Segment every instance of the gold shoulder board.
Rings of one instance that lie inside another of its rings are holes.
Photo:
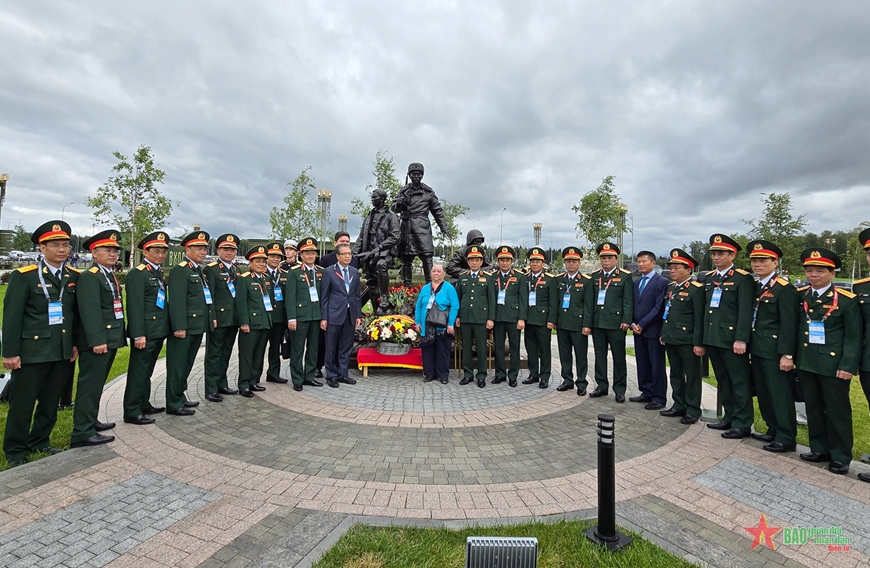
[[[690,283],[694,286],[698,287],[702,287],[705,286],[701,283],[697,281],[693,281]]]
[[[735,272],[736,272],[743,275],[747,275],[750,273],[745,270],[739,268],[735,268]]]
[[[137,270],[144,271],[147,269],[147,265],[143,263],[141,264],[139,264],[136,268]]]
[[[784,278],[780,277],[777,278],[777,283],[778,283],[783,286],[790,284],[790,282]]]
[[[797,290],[802,292],[810,288],[810,286],[808,285],[806,286],[805,286],[798,288],[799,289]]]
[[[89,269],[89,272],[93,273],[97,273],[99,272],[99,268],[96,266],[94,266]]]
[[[216,261],[214,261],[210,263],[209,262],[207,266],[217,266],[218,264],[218,262]]]
[[[66,269],[77,274],[81,272],[79,269],[70,266],[66,266]]]
[[[247,277],[251,275],[250,271],[248,271],[241,274],[240,277]]]
[[[853,284],[853,285],[866,283],[869,282],[870,282],[870,277],[868,277],[866,278],[854,281]]]
[[[24,273],[32,271],[36,269],[37,265],[33,264],[35,265],[30,265],[18,268],[17,271],[21,273]]]
[[[848,298],[855,298],[856,294],[848,290],[842,288],[836,287],[836,289],[839,293]]]
[[[188,262],[186,261],[182,261],[182,262],[177,265],[180,266],[187,266],[188,264]]]

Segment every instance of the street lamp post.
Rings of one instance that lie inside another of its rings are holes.
[[[503,215],[506,210],[506,206],[501,212],[500,225],[500,238],[499,245],[503,245]]]
[[[65,213],[65,208],[69,206],[74,204],[74,202],[68,203],[64,205],[59,202],[57,203],[62,205],[62,214],[61,219],[63,222]]]
[[[9,177],[7,173],[2,173],[0,176],[0,210],[2,210],[2,207],[5,202],[7,182]]]

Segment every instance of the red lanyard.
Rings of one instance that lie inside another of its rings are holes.
[[[733,276],[733,269],[732,269],[728,271],[727,275],[725,275],[726,278],[731,276],[732,274]],[[719,288],[721,283],[717,282],[714,279],[713,283],[716,288]]]
[[[312,286],[310,280],[308,276],[308,268],[303,265],[302,271],[308,287],[310,288]],[[316,282],[316,272],[315,274],[315,284]]]
[[[497,279],[497,285],[499,290],[502,290],[501,285],[501,271]],[[507,275],[504,289],[505,291],[508,285],[509,285],[510,279],[510,273],[507,273]],[[539,279],[540,281],[540,276]]]
[[[543,271],[537,278],[537,280],[533,286],[536,292],[536,290],[540,282],[543,277]]]
[[[262,297],[267,295],[262,281],[263,279],[263,275],[261,274],[254,273],[253,277],[261,292]]]
[[[604,288],[605,292],[608,288],[612,281],[612,276],[608,278],[607,284]],[[598,280],[598,286],[600,290],[602,286],[602,277],[600,276]]]
[[[831,306],[823,317],[820,321],[823,322],[830,316],[833,311],[837,309],[838,301],[838,293],[835,286],[833,292],[833,301]],[[805,299],[803,302],[803,306],[808,322],[812,321],[809,315],[808,304]]]

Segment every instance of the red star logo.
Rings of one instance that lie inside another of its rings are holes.
[[[775,544],[772,537],[783,529],[780,527],[772,527],[768,526],[765,515],[762,513],[758,526],[752,527],[743,527],[755,537],[750,550],[753,550],[762,544],[762,540],[764,541],[764,545],[775,551]]]

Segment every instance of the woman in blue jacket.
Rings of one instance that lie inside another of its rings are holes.
[[[459,308],[459,299],[454,287],[448,282],[444,282],[445,272],[443,265],[435,263],[431,270],[431,282],[422,287],[417,300],[415,314],[416,327],[421,337],[421,342],[424,382],[429,382],[438,378],[442,384],[447,384],[448,380],[450,361],[450,352],[454,331],[454,324]],[[427,328],[426,322],[428,313],[437,306],[441,310],[448,311],[447,326],[443,327],[438,326]]]

